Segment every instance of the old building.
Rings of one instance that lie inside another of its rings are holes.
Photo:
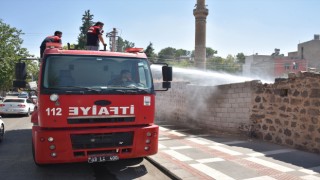
[[[319,35],[314,35],[314,39],[303,43],[299,43],[297,51],[291,52],[288,53],[288,56],[284,56],[283,54],[280,54],[280,49],[275,49],[275,52],[270,55],[260,55],[256,54],[248,56],[246,56],[245,63],[243,66],[243,76],[255,77],[259,79],[272,80],[275,78],[287,78],[289,73],[296,73],[300,71],[313,71],[320,72],[320,40]]]
[[[274,70],[274,61],[271,55],[263,55],[253,54],[255,55],[246,56],[245,63],[244,65],[243,63],[243,76],[250,77],[258,79],[261,79],[269,81],[270,80],[272,81],[274,78],[273,74]]]
[[[314,34],[314,39],[306,42],[300,43],[298,44],[297,51],[288,53],[288,57],[291,59],[305,59],[307,63],[307,68],[311,69],[315,69],[316,71],[320,71],[320,39],[318,34]]]
[[[300,71],[306,71],[307,64],[305,59],[301,59],[297,58],[293,59],[287,56],[286,57],[282,56],[278,56],[273,58],[274,64],[274,78],[288,77],[288,74],[291,73],[297,73]]]

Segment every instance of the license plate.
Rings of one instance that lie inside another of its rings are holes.
[[[88,163],[102,162],[111,161],[115,161],[119,160],[119,157],[115,155],[113,156],[102,156],[99,155],[95,156],[89,156],[88,159]]]

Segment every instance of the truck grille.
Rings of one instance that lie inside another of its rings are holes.
[[[118,133],[113,133],[93,134],[73,134],[69,136],[71,136],[71,140],[72,146],[74,150],[81,149],[103,148],[120,147],[127,146],[131,146],[133,143],[133,136],[134,132],[116,132]]]
[[[104,123],[112,123],[129,122],[133,122],[135,121],[135,117],[113,117],[109,118],[67,118],[68,124],[87,124]]]

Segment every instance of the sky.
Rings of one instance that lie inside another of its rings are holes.
[[[104,32],[110,32],[115,27],[122,38],[134,43],[136,47],[146,48],[151,41],[156,53],[165,48],[169,47],[194,51],[195,33],[195,19],[192,13],[197,0],[49,0],[0,0],[0,18],[5,23],[26,33],[20,37],[24,40],[22,47],[27,48],[29,52],[37,57],[39,56],[39,47],[43,39],[48,36],[53,35],[54,31],[59,30],[63,32],[62,45],[77,43],[77,38],[80,32],[79,28],[82,24],[81,18],[87,9],[94,15],[93,21],[100,21],[104,23]],[[271,55],[276,47],[281,53],[285,55],[289,52],[297,51],[297,44],[312,40],[315,34],[320,34],[320,15],[319,10],[320,0],[206,0],[206,4],[209,11],[207,18],[206,35],[206,46],[218,51],[218,56],[224,57],[241,53],[248,55],[256,54]]]

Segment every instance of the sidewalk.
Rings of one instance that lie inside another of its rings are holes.
[[[242,137],[235,137],[230,135],[206,134],[199,129],[185,129],[170,125],[160,125],[159,150],[157,154],[149,157],[151,161],[162,167],[171,173],[175,179],[192,180],[200,179],[237,180],[293,180],[297,179],[316,180],[320,179],[320,155],[290,148],[259,140]]]

